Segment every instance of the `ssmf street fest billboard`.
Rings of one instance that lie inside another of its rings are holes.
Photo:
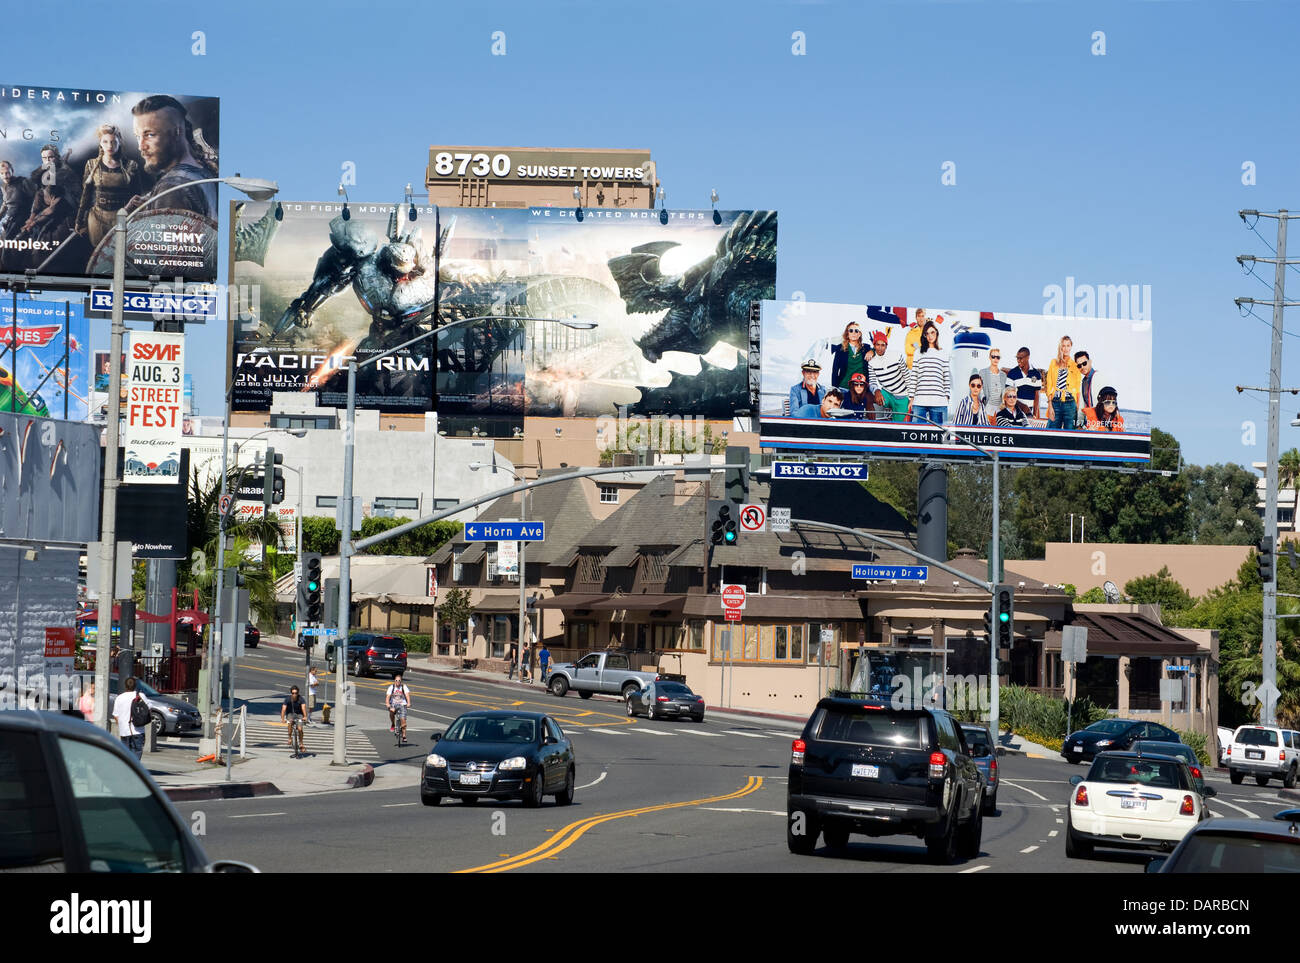
[[[748,407],[749,302],[775,296],[777,215],[769,211],[718,211],[670,211],[665,225],[658,210],[577,210],[564,208],[458,209],[415,207],[415,222],[404,205],[350,203],[345,221],[342,203],[245,203],[236,207],[231,287],[259,292],[252,318],[233,325],[233,405],[237,410],[268,410],[273,391],[315,391],[322,406],[345,404],[347,357],[364,359],[431,330],[435,296],[444,322],[490,315],[500,319],[465,324],[358,371],[357,405],[393,412],[430,411],[436,393],[441,419],[522,423],[523,415],[595,417],[627,406],[631,413],[689,413],[725,419]],[[511,317],[566,319],[597,324],[586,331]],[[442,233],[441,277],[435,286],[433,253]]]
[[[911,307],[767,300],[761,305],[760,439],[765,448],[959,458],[984,458],[967,444],[947,438],[943,425],[980,446],[1008,458],[1069,462],[1144,462],[1150,459],[1152,356],[1151,322]]]
[[[126,277],[130,279],[164,278],[207,283],[216,281],[218,212],[216,183],[193,183],[218,175],[219,99],[153,91],[115,91],[2,83],[0,93],[0,272],[20,273],[31,269],[42,275],[82,278],[112,278],[113,226],[119,207],[137,214],[127,226]]]

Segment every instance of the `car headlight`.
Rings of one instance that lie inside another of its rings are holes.
[[[426,760],[426,765],[431,768],[447,768],[447,762],[445,758],[437,754],[430,753]]]
[[[527,764],[525,757],[519,756],[515,756],[507,759],[500,763],[498,768],[503,771],[516,770],[522,770],[526,768]]]
[[[1108,746],[1112,744],[1112,740],[1099,740],[1095,745],[1099,747]]]

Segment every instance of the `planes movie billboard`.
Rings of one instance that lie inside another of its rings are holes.
[[[1141,462],[1150,461],[1152,358],[1151,322],[880,305],[832,304],[797,301],[764,301],[761,307],[760,434],[763,447],[957,459],[985,457],[951,433],[1008,458],[1077,463]]]
[[[114,221],[119,207],[134,215],[127,225],[126,278],[143,280],[151,276],[195,282],[215,282],[217,265],[217,184],[196,182],[217,176],[219,99],[149,91],[131,92],[4,84],[0,88],[0,272],[102,278],[112,277]]]
[[[232,285],[262,284],[257,318],[237,324],[235,336],[235,407],[266,410],[272,390],[316,390],[322,405],[342,404],[347,354],[365,356],[431,330],[435,295],[441,324],[466,321],[390,360],[391,367],[361,376],[379,365],[359,369],[358,405],[390,410],[427,410],[436,394],[439,417],[450,427],[475,424],[497,434],[528,416],[596,417],[626,406],[632,414],[685,413],[727,418],[748,407],[749,304],[775,292],[777,214],[765,212],[668,211],[666,224],[655,210],[491,209],[416,208],[417,221],[410,221],[406,204],[391,224],[392,205],[353,204],[344,223],[340,204],[284,204],[280,223],[269,216],[274,204],[245,204],[238,218]],[[440,281],[434,291],[434,246],[441,242]],[[425,381],[436,372],[436,389]]]
[[[88,344],[89,326],[81,302],[41,301],[22,296],[17,299],[17,316],[11,298],[3,295],[0,299],[0,411],[80,421],[87,420],[90,405]]]

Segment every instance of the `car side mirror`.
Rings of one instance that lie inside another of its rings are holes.
[[[1205,798],[1212,798],[1218,795],[1216,789],[1212,786],[1206,785],[1202,791],[1201,795]]]
[[[204,868],[204,872],[211,873],[227,873],[260,874],[260,870],[248,863],[235,860],[218,860],[207,864]]]
[[[1071,785],[1078,785],[1084,781],[1084,777],[1078,774],[1071,776],[1069,781]]]
[[[1144,870],[1145,873],[1159,873],[1169,857],[1165,856],[1152,856],[1148,862]]]
[[[434,732],[431,737],[431,742],[438,742],[442,737],[443,733],[439,732]]]

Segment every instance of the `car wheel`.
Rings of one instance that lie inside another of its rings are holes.
[[[634,684],[629,683],[623,687],[622,693],[625,699],[636,693],[640,690],[640,687]]]
[[[657,718],[655,706],[651,704],[647,708],[646,712],[648,720],[654,720]]]
[[[352,671],[353,676],[358,678],[362,676],[362,663],[360,659],[356,659],[353,664]]]
[[[633,717],[636,715],[633,703],[633,699],[630,695],[626,700],[627,713],[628,717]]]
[[[563,790],[555,796],[557,805],[566,806],[571,804],[574,798],[575,784],[575,772],[571,766],[567,771],[565,783]]]
[[[1286,774],[1284,778],[1284,788],[1291,789],[1295,788],[1297,780],[1297,767],[1294,763],[1291,768]]]
[[[943,821],[940,833],[927,835],[925,840],[930,859],[940,865],[950,864],[955,860],[957,844],[957,829],[955,813],[949,813]]]
[[[1229,769],[1230,782],[1235,785],[1239,785],[1243,782],[1244,774],[1234,769]]]
[[[439,806],[442,800],[442,795],[426,793],[422,791],[420,795],[421,801],[425,806]]]
[[[154,732],[160,736],[166,734],[166,725],[165,720],[162,714],[156,711],[151,713],[151,724]]]
[[[833,822],[827,824],[821,832],[826,845],[832,849],[839,850],[847,846],[850,833],[847,826]]]
[[[541,806],[543,801],[544,780],[542,772],[538,771],[524,791],[523,798],[523,805],[528,808],[537,808]]]
[[[820,830],[819,823],[813,815],[803,811],[788,811],[787,822],[787,841],[789,852],[800,855],[810,855],[814,851]]]
[[[566,679],[561,676],[556,676],[550,681],[549,689],[553,696],[563,698],[566,694],[569,687]]]
[[[985,799],[983,806],[984,812],[987,815],[995,815],[997,808],[997,793],[996,790],[993,794]]]
[[[694,721],[702,724],[704,721],[704,715],[693,716]]]
[[[1257,775],[1254,777],[1258,786],[1267,786],[1270,780],[1270,776],[1265,774],[1266,775]]]
[[[593,693],[589,690],[584,690],[579,692],[580,697],[583,699],[590,699]]]
[[[1078,837],[1071,825],[1067,823],[1066,854],[1068,858],[1084,859],[1091,858],[1094,852],[1094,844]]]
[[[979,857],[982,835],[983,805],[974,806],[974,812],[968,822],[958,830],[958,852],[963,858],[972,859]]]

